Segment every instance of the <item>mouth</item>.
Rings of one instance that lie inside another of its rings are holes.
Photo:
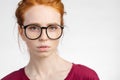
[[[48,46],[45,45],[37,47],[37,49],[41,52],[45,52],[49,50],[50,46]]]

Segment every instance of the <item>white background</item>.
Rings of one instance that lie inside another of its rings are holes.
[[[67,60],[71,61],[72,62],[82,64],[88,66],[93,69],[97,72],[100,78],[100,80],[120,80],[120,0],[64,0],[65,8],[65,9],[67,13],[64,18],[65,18],[65,31],[59,47],[60,55]],[[27,54],[25,50],[20,50],[19,45],[18,47],[17,28],[16,20],[14,14],[14,13],[17,6],[17,2],[20,0],[2,0],[0,3],[0,78],[1,78],[6,75],[13,71],[25,66],[27,64],[28,60]]]

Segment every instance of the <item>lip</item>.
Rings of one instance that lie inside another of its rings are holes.
[[[50,46],[44,45],[40,46],[36,48],[41,52],[45,52],[49,50]]]

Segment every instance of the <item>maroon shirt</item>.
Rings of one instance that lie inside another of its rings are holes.
[[[66,80],[99,80],[98,76],[97,76],[96,72],[89,68],[85,66],[78,64],[73,64],[73,65],[68,75],[65,79]],[[13,72],[2,79],[0,80],[30,80],[26,75],[24,69],[25,68],[21,68],[20,70]]]

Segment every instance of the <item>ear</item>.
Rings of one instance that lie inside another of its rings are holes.
[[[23,40],[25,40],[25,36],[24,35],[23,30],[20,25],[19,27],[18,25],[18,32],[22,39]]]

